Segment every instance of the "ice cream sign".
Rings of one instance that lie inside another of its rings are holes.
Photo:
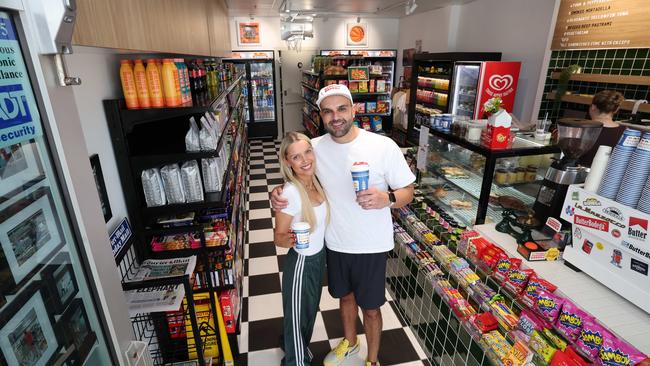
[[[22,56],[21,49],[16,37],[14,26],[6,13],[0,13],[0,60],[0,148],[16,144],[23,141],[29,140],[41,134],[39,113],[35,102],[28,75]]]
[[[514,104],[519,76],[521,66],[521,62],[489,62],[481,62],[481,72],[479,88],[480,99],[476,104],[482,106],[486,101],[492,98],[499,97],[502,99],[502,103],[501,108],[509,112],[513,111]],[[476,110],[475,118],[484,118],[484,107]]]
[[[506,96],[512,93],[514,90],[512,87],[513,83],[514,83],[512,75],[500,75],[496,74],[489,77],[488,82],[489,87],[487,91],[491,96],[500,97]]]

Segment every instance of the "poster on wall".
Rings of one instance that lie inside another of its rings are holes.
[[[367,23],[346,23],[346,46],[353,47],[368,47],[368,42]]]
[[[3,51],[3,56],[0,68],[0,148],[17,144],[41,135],[40,118],[27,72],[13,24],[6,13],[0,13],[0,47]]]
[[[650,48],[650,38],[647,34],[647,25],[650,21],[650,1],[644,0],[620,0],[598,1],[570,0],[561,0],[551,48],[553,50],[599,49],[616,48]]]
[[[260,26],[259,22],[237,22],[238,36],[238,42],[239,46],[256,45],[260,45]]]

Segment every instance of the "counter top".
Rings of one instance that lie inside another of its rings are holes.
[[[550,262],[530,262],[523,260],[526,266],[535,270],[538,275],[556,285],[563,294],[596,318],[604,325],[622,338],[647,355],[650,355],[650,315],[605,286],[582,272],[576,272],[564,265],[564,261]],[[496,231],[495,224],[485,224],[473,226],[476,231],[501,247],[512,257],[523,258],[517,252],[516,240],[509,235]]]

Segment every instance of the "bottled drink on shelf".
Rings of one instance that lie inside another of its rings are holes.
[[[134,73],[135,83],[138,98],[139,108],[150,108],[151,104],[148,90],[146,73],[144,65],[140,59],[136,59],[134,62],[133,75]]]
[[[189,81],[186,77],[186,66],[183,59],[178,58],[173,60],[178,70],[179,76],[180,93],[181,103],[184,104],[191,100],[190,94]]]
[[[155,59],[148,59],[147,61],[146,72],[147,82],[149,90],[151,105],[151,107],[155,108],[159,108],[164,106],[164,101],[162,87],[162,82],[160,78],[161,73],[158,69],[157,62]]]
[[[171,59],[163,59],[163,90],[165,98],[165,105],[169,107],[173,107],[177,106],[181,103],[180,96],[180,85],[178,72],[177,68]]]
[[[207,88],[207,74],[203,60],[198,59],[200,60],[197,60],[198,73],[200,82],[200,86],[199,91],[205,91]]]
[[[132,66],[130,60],[121,60],[120,73],[120,77],[124,96],[127,108],[130,109],[135,109],[139,108],[138,96],[135,83],[135,79]]]

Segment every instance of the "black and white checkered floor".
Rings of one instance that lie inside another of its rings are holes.
[[[281,176],[277,152],[280,143],[271,141],[251,141],[250,150],[250,182],[248,206],[249,212],[249,229],[248,242],[245,246],[245,277],[243,281],[243,302],[241,332],[239,345],[241,355],[236,365],[262,366],[279,365],[283,354],[279,346],[283,315],[281,296],[281,283],[283,262],[287,249],[276,247],[273,243],[273,226],[274,220],[269,201],[269,193],[275,186],[283,183]],[[383,324],[382,340],[379,359],[382,365],[430,365],[411,331],[393,310],[395,305],[387,291],[386,295],[389,300],[382,308]],[[340,322],[338,300],[332,298],[328,293],[326,279],[322,291],[322,297],[310,348],[315,357],[311,365],[322,365],[322,360],[330,349],[336,345],[343,336],[342,326]],[[367,350],[360,316],[357,321],[361,342],[361,351],[353,358],[342,364],[348,366],[364,365]]]

